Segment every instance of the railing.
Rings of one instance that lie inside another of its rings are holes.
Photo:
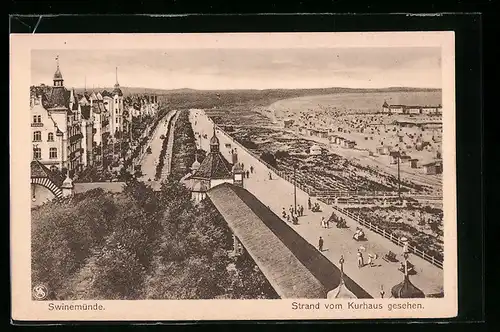
[[[403,246],[404,242],[400,240],[400,238],[392,233],[370,222],[363,219],[359,216],[341,207],[333,206],[335,210],[349,217],[354,220],[360,224],[377,233],[388,239],[399,246]],[[409,245],[408,248],[409,251],[436,266],[442,269],[443,267],[443,260],[437,258],[414,246]]]
[[[360,224],[377,233],[399,246],[403,246],[404,244],[399,237],[372,223],[363,219],[359,216],[343,208],[336,206],[332,206],[333,209],[351,218]],[[260,163],[264,165],[280,177],[293,184],[293,176],[291,176],[282,171],[278,170],[263,160],[253,152],[248,149],[235,140],[209,118],[207,117],[210,122],[214,124],[215,128],[221,132],[240,148],[257,159]],[[435,257],[432,255],[428,254],[423,250],[413,246],[408,246],[409,251],[441,269],[443,268],[443,260]],[[298,183],[296,183],[297,188],[311,196],[314,196],[317,191],[309,186]]]

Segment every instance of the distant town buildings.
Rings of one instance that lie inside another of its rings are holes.
[[[406,114],[417,115],[421,114],[426,115],[438,115],[442,114],[442,105],[431,106],[427,106],[401,105],[389,105],[385,100],[382,106],[382,113],[397,114]]]
[[[32,159],[37,161],[51,171],[67,172],[77,174],[87,167],[92,166],[96,163],[102,164],[103,145],[117,140],[117,133],[127,132],[130,128],[129,124],[134,116],[155,116],[159,108],[158,97],[149,95],[130,97],[125,101],[124,95],[118,82],[118,73],[116,69],[116,82],[112,91],[85,91],[78,93],[73,89],[68,90],[65,86],[58,59],[56,57],[56,70],[54,74],[52,86],[43,84],[30,87],[30,99],[32,150]]]

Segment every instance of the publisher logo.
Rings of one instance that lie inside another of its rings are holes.
[[[37,300],[42,300],[46,298],[48,294],[48,291],[46,286],[44,285],[38,285],[33,288],[33,297]]]

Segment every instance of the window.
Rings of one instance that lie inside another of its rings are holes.
[[[33,117],[33,123],[37,123],[37,117],[35,114]]]
[[[54,134],[52,133],[48,133],[48,139],[46,139],[50,142],[53,142],[54,140]]]
[[[41,132],[39,131],[35,131],[33,134],[33,141],[41,141]]]
[[[41,148],[36,147],[36,148],[33,149],[33,158],[36,159],[41,159]]]
[[[50,169],[52,172],[58,172],[58,167],[56,166],[51,166]]]
[[[52,159],[56,159],[57,157],[57,148],[50,148],[49,151],[49,158]]]
[[[41,115],[34,115],[33,118],[33,123],[41,123]]]

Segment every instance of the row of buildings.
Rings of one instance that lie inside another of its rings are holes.
[[[385,100],[382,107],[382,113],[403,114],[408,114],[417,115],[421,114],[426,115],[442,115],[442,105],[431,106],[399,105],[389,105]]]
[[[31,130],[33,150],[32,159],[38,161],[53,171],[57,170],[61,171],[65,170],[77,173],[89,166],[102,165],[103,146],[115,142],[119,136],[117,133],[127,133],[131,130],[132,116],[154,116],[159,109],[158,96],[143,96],[125,97],[117,79],[112,91],[85,91],[78,93],[73,89],[67,89],[64,85],[64,81],[57,58],[57,65],[52,86],[44,85],[30,87]]]

